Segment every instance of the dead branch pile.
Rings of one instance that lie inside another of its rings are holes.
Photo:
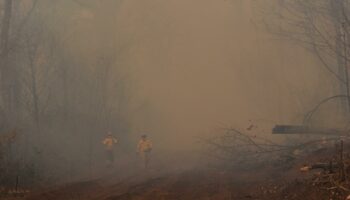
[[[318,170],[313,176],[310,182],[311,185],[320,189],[328,192],[331,199],[345,199],[345,197],[349,196],[350,192],[350,154],[345,150],[344,146],[344,141],[340,140],[336,148],[335,154],[332,159],[329,160],[328,163],[320,163],[312,164],[304,166],[300,169],[303,172],[309,172],[313,170]]]
[[[291,165],[293,160],[301,154],[309,153],[313,151],[317,151],[319,149],[324,148],[323,144],[333,141],[339,140],[339,137],[332,137],[325,139],[314,139],[304,142],[295,142],[291,144],[278,143],[263,137],[253,134],[245,133],[237,129],[229,128],[224,130],[224,132],[213,137],[204,139],[204,141],[207,146],[207,154],[218,160],[231,163],[231,166],[240,166],[244,165],[246,167],[250,165],[254,167],[261,165],[279,165],[282,167],[287,167]]]
[[[233,128],[224,129],[224,133],[215,136],[204,140],[208,147],[208,154],[218,160],[231,163],[231,166],[244,166],[245,169],[250,169],[249,166],[257,168],[262,165],[267,166],[275,166],[276,162],[280,166],[295,167],[300,167],[300,171],[307,174],[302,174],[302,178],[298,184],[293,183],[278,185],[282,187],[280,193],[284,193],[297,185],[301,185],[305,188],[305,192],[311,192],[319,191],[320,194],[327,194],[328,197],[333,200],[350,198],[350,145],[347,137],[329,137],[326,139],[310,139],[309,141],[290,144],[281,144],[256,135],[243,132]],[[276,195],[280,192],[276,190]]]

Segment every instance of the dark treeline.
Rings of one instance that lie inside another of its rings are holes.
[[[303,47],[310,53],[309,56],[315,58],[320,69],[327,72],[331,78],[327,83],[327,87],[315,90],[315,94],[321,91],[325,93],[324,98],[319,99],[305,112],[305,116],[303,122],[307,124],[335,126],[348,129],[348,122],[350,106],[349,55],[350,55],[349,46],[349,34],[350,22],[349,17],[350,5],[348,0],[323,0],[319,1],[305,0],[277,0],[272,3],[264,5],[269,9],[265,8],[263,22],[270,32],[286,40]],[[328,118],[330,113],[336,115],[333,119]]]
[[[60,1],[38,0],[1,0],[0,5],[1,14],[0,25],[0,136],[0,184],[13,184],[17,177],[26,184],[70,176],[77,173],[80,166],[89,167],[100,152],[100,142],[106,132],[111,131],[125,140],[130,127],[127,114],[130,99],[126,75],[120,71],[122,63],[120,59],[125,48],[118,40],[117,33],[110,28],[115,22],[119,1],[80,1],[68,0]]]

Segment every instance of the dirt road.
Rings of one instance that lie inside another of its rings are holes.
[[[25,199],[30,200],[255,200],[305,199],[310,200],[316,199],[320,200],[328,198],[319,191],[313,191],[311,187],[306,187],[302,179],[306,176],[299,173],[297,168],[286,170],[263,169],[249,170],[224,170],[216,169],[200,164],[186,164],[180,160],[178,163],[157,164],[152,166],[148,169],[143,169],[140,167],[135,167],[136,163],[131,163],[122,168],[106,169],[104,175],[96,179],[87,181],[79,181],[53,188],[49,188],[34,192]]]
[[[184,171],[160,172],[148,170],[139,172],[130,176],[123,177],[117,174],[112,178],[108,180],[97,180],[75,183],[53,189],[49,189],[45,192],[40,192],[27,198],[29,200],[81,200],[105,200],[142,199],[146,200],[167,199],[228,199],[251,199],[251,195],[247,193],[250,183],[235,180],[232,174],[210,170],[193,170]]]

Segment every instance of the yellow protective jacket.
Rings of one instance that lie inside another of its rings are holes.
[[[152,150],[153,146],[151,141],[147,139],[145,140],[141,139],[138,144],[137,147],[138,152],[141,153],[146,152],[150,152]]]
[[[108,137],[104,139],[102,143],[105,145],[107,151],[108,150],[112,150],[115,143],[116,145],[118,141],[116,138],[112,137]]]

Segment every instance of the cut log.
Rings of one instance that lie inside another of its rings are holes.
[[[303,134],[322,135],[327,135],[340,136],[344,136],[348,135],[348,131],[339,130],[335,129],[319,128],[306,126],[300,125],[277,125],[273,128],[272,133],[275,134]]]

